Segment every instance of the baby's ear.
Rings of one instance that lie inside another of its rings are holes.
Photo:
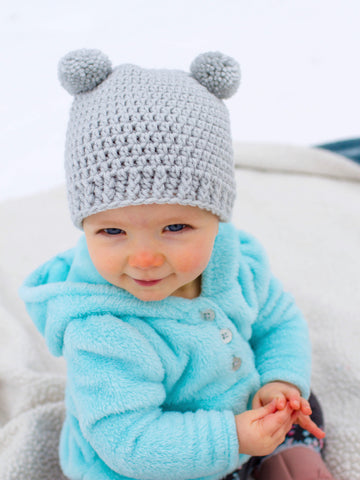
[[[218,98],[223,99],[231,97],[237,90],[240,84],[240,67],[236,60],[219,52],[209,52],[198,55],[192,63],[190,68],[192,75],[199,83],[205,87]]]
[[[58,76],[61,84],[70,94],[74,95],[92,90],[107,78],[112,71],[111,63],[107,56],[100,51],[95,49],[80,49],[72,51],[67,54],[59,61],[58,68]]]

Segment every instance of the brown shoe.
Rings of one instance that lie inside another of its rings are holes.
[[[264,461],[253,475],[256,480],[335,480],[327,468],[320,454],[310,448],[301,446],[296,446],[284,450],[270,457]]]

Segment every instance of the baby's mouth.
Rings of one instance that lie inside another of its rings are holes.
[[[152,280],[147,280],[133,279],[138,285],[143,286],[152,286],[157,284],[162,281],[162,279]]]

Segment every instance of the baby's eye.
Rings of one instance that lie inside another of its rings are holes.
[[[187,228],[189,226],[185,224],[171,224],[173,225],[169,225],[163,230],[167,231],[174,232],[179,232]]]
[[[120,235],[125,233],[122,229],[116,228],[107,228],[102,231],[108,235],[114,236],[116,235]]]

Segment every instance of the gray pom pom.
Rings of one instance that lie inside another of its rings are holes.
[[[219,52],[208,52],[199,55],[192,63],[190,69],[193,76],[199,83],[205,87],[218,98],[223,99],[231,97],[237,90],[240,84],[240,69],[239,65],[234,59]]]
[[[111,63],[107,56],[100,51],[95,49],[81,49],[70,52],[61,59],[58,66],[58,74],[61,85],[72,95],[90,91],[102,82],[112,71]]]

